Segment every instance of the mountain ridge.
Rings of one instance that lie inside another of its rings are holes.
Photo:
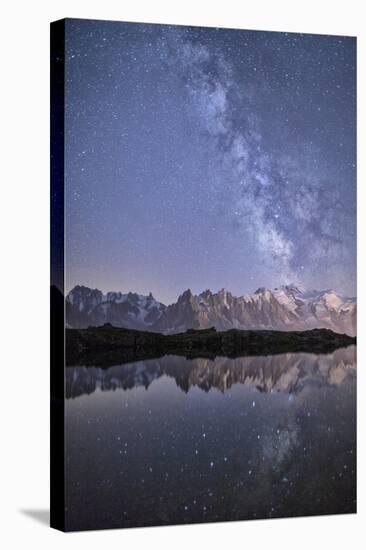
[[[155,299],[151,293],[147,296],[135,293],[108,292],[104,294],[99,290],[77,284],[66,296],[66,314],[67,326],[71,328],[84,328],[110,323],[114,326],[155,331],[172,334],[190,329],[202,329],[214,326],[218,330],[242,329],[247,330],[307,330],[315,328],[327,328],[339,333],[344,333],[354,336],[356,332],[356,299],[342,296],[330,288],[322,291],[305,290],[293,285],[284,285],[271,289],[260,286],[255,292],[236,296],[224,288],[215,293],[208,289],[196,295],[189,288],[179,295],[177,301],[167,306]]]

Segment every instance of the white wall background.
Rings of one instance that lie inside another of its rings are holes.
[[[362,307],[359,314],[359,472],[358,515],[64,534],[46,527],[49,492],[49,21],[65,17],[108,19],[303,32],[358,35],[358,83],[359,83],[359,306],[365,306],[365,162],[361,152],[365,148],[365,24],[362,29],[362,0],[65,0],[56,2],[16,0],[2,4],[0,65],[2,160],[0,164],[1,316],[0,406],[0,543],[3,548],[210,548],[210,550],[227,546],[261,549],[360,548],[362,533],[365,533],[365,315]]]

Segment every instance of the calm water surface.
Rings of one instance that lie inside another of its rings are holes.
[[[356,511],[356,371],[355,348],[350,347],[326,356],[300,353],[261,357],[198,359],[189,360],[175,356],[103,368],[97,367],[66,367],[66,524],[68,529],[92,529],[321,514],[350,513]]]

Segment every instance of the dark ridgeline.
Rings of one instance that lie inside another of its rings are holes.
[[[355,343],[356,339],[345,334],[339,334],[327,329],[317,329],[306,331],[271,331],[267,330],[257,331],[234,329],[218,333],[215,328],[200,330],[190,329],[183,333],[171,335],[119,328],[107,324],[101,327],[90,327],[86,329],[66,329],[66,365],[94,365],[99,364],[105,366],[164,356],[168,354],[184,356],[188,358],[201,357],[213,358],[217,356],[236,357],[250,355],[266,355],[293,352],[328,353],[338,348],[345,347]]]

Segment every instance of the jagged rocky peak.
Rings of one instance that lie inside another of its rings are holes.
[[[90,325],[95,326],[99,326],[109,323],[114,326],[127,328],[144,329],[151,327],[160,317],[166,306],[154,299],[152,293],[146,296],[131,292],[124,294],[120,292],[111,291],[104,294],[98,289],[92,289],[78,285],[71,290],[67,298],[66,316],[68,326],[78,328],[85,328]]]
[[[265,287],[259,287],[254,293],[254,295],[263,299],[269,299],[273,296],[273,292],[269,289]]]
[[[294,294],[303,294],[303,290],[298,286],[294,284],[289,284],[285,285],[282,285],[278,288],[273,289],[276,290],[281,290],[287,293]]]
[[[102,292],[96,288],[92,289],[83,285],[77,285],[69,292],[68,296],[72,297],[79,296],[87,296],[98,295],[103,296]]]
[[[356,328],[356,304],[354,298],[342,298],[335,293],[323,292],[307,292],[294,283],[276,287],[272,290],[266,287],[259,287],[254,293],[241,296],[234,296],[225,289],[220,289],[217,293],[213,293],[208,289],[195,297],[189,289],[182,294],[176,303],[168,307],[159,320],[156,328],[163,332],[172,333],[194,328],[205,329],[213,325],[218,330],[227,330],[233,328],[261,330],[306,330],[316,328],[323,328],[355,336]]]
[[[111,291],[107,293],[105,297],[105,301],[114,302],[120,302],[126,299],[126,295],[125,295],[120,292],[117,292]]]
[[[223,288],[219,290],[217,294],[218,295],[220,299],[226,300],[228,296],[230,293],[224,288]]]
[[[206,289],[205,291],[201,292],[199,296],[204,299],[207,299],[211,297],[212,295],[212,293],[210,289]]]
[[[213,294],[210,288],[195,296],[189,288],[181,294],[176,302],[167,307],[155,299],[151,292],[146,296],[135,293],[110,292],[105,295],[97,289],[92,289],[78,285],[68,294],[66,311],[68,326],[82,328],[90,325],[98,326],[108,322],[115,326],[173,333],[184,331],[188,329],[206,329],[213,326],[218,330],[228,330],[234,328],[260,330],[307,330],[315,328],[324,328],[354,336],[356,332],[356,298],[345,298],[332,290],[316,291],[306,291],[293,284],[288,284],[271,289],[260,287],[252,294],[234,296],[224,288]]]
[[[191,289],[188,289],[182,293],[179,297],[178,299],[178,303],[181,303],[186,302],[191,300],[193,296]]]
[[[92,289],[82,285],[77,285],[67,294],[66,300],[80,311],[85,311],[90,310],[90,308],[94,307],[103,301],[103,294],[100,290],[96,289]]]
[[[254,294],[259,295],[259,294],[263,294],[269,290],[265,287],[258,287],[254,293]]]

